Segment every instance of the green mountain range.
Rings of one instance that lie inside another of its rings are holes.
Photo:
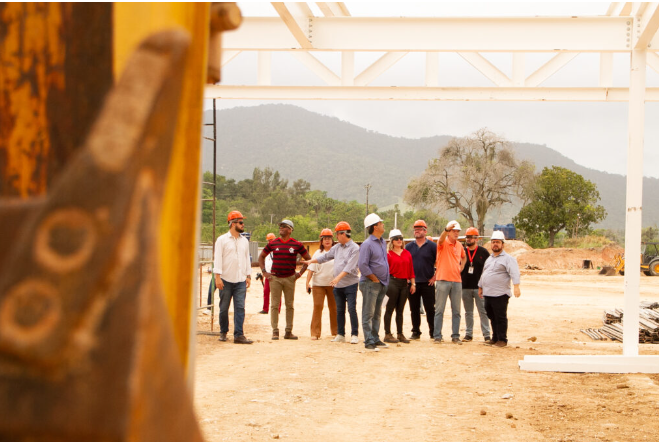
[[[370,183],[369,202],[381,207],[400,202],[410,179],[420,174],[426,167],[429,159],[437,156],[438,151],[452,136],[446,135],[416,139],[395,137],[374,132],[336,118],[315,113],[293,105],[274,104],[249,107],[240,107],[217,111],[217,174],[238,180],[251,177],[254,167],[269,167],[280,172],[283,178],[293,180],[301,178],[311,183],[312,189],[324,190],[334,199],[366,201],[365,185]],[[580,165],[547,146],[517,142],[514,147],[519,158],[533,161],[539,173],[543,167],[554,165],[564,167],[580,174],[597,185],[607,217],[598,227],[623,229],[625,221],[625,176],[591,169]],[[644,177],[643,226],[657,225],[659,220],[659,179]],[[508,223],[519,210],[519,205],[509,205],[488,216],[488,223]],[[212,143],[207,140],[203,144],[203,171],[212,171]],[[212,123],[212,111],[205,111],[204,123]],[[206,126],[203,134],[212,139],[212,127]]]

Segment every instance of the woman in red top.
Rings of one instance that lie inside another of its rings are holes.
[[[404,243],[402,234],[400,230],[394,228],[389,235],[389,250],[387,256],[389,266],[390,282],[387,291],[388,300],[384,317],[384,321],[385,335],[384,342],[393,343],[407,343],[411,342],[403,335],[403,311],[407,300],[410,293],[414,294],[416,289],[413,263],[411,254],[404,247]],[[394,338],[391,332],[391,321],[394,310],[396,311],[396,316],[397,338]]]

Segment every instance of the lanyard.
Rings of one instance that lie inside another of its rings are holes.
[[[467,247],[467,253],[469,258],[470,264],[473,264],[473,258],[474,258],[478,248],[478,246],[475,247],[473,255],[471,254],[469,249]]]

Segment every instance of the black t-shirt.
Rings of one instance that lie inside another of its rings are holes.
[[[461,274],[462,280],[462,289],[478,289],[478,283],[483,271],[484,264],[486,260],[490,255],[486,248],[479,245],[475,251],[471,251],[465,246],[466,264]],[[473,273],[469,273],[469,269],[473,264]],[[474,262],[470,262],[470,256],[473,261]]]

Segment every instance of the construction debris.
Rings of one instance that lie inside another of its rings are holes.
[[[580,331],[590,337],[591,339],[596,340],[607,340],[606,336],[600,333],[599,329],[594,329],[590,328],[588,329],[581,329]]]
[[[640,303],[639,322],[639,343],[659,343],[659,302],[653,302],[645,301]],[[599,329],[581,329],[580,331],[594,340],[606,340],[606,338],[623,342],[623,319],[624,313],[622,309],[616,308],[611,310],[605,310],[603,314],[603,327]]]

